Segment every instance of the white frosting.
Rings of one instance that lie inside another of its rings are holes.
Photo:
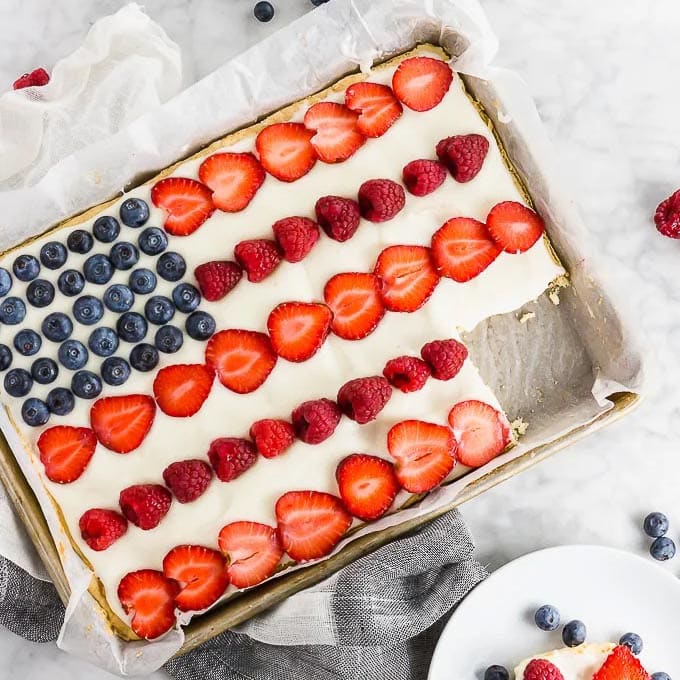
[[[308,399],[334,396],[341,385],[353,377],[380,374],[387,359],[403,354],[418,354],[422,345],[432,339],[456,336],[458,329],[470,329],[490,315],[508,312],[537,297],[563,270],[554,263],[542,240],[522,255],[503,254],[483,273],[465,285],[443,278],[429,302],[415,314],[388,313],[373,334],[356,343],[331,335],[313,359],[299,365],[280,360],[267,380],[254,394],[236,395],[216,383],[201,411],[191,419],[171,419],[159,411],[151,431],[139,449],[127,455],[117,455],[100,446],[82,477],[70,485],[46,484],[61,507],[71,533],[104,584],[113,610],[124,619],[115,591],[123,574],[141,568],[159,568],[166,552],[178,543],[195,542],[214,546],[220,528],[230,521],[244,519],[274,523],[273,504],[283,492],[294,489],[315,489],[337,493],[334,472],[338,461],[353,451],[366,451],[386,456],[385,434],[394,423],[410,417],[445,423],[450,406],[463,399],[478,398],[497,406],[497,401],[469,361],[453,382],[430,380],[422,391],[407,396],[397,391],[376,422],[360,426],[344,418],[333,437],[315,447],[297,443],[285,455],[273,460],[260,459],[253,468],[229,485],[215,480],[199,500],[185,505],[175,502],[157,529],[145,532],[131,525],[126,535],[104,552],[94,552],[79,538],[78,519],[89,507],[117,507],[118,492],[131,484],[162,481],[162,471],[171,461],[204,456],[211,441],[218,436],[246,436],[253,421],[267,417],[288,417],[294,406]],[[477,178],[463,185],[448,177],[444,185],[428,197],[407,196],[406,208],[391,221],[377,225],[364,221],[351,241],[340,244],[323,235],[307,259],[298,264],[282,263],[275,273],[257,285],[244,280],[223,301],[201,305],[215,317],[218,329],[241,328],[265,331],[268,312],[284,300],[322,300],[324,282],[340,271],[371,271],[381,249],[392,244],[425,244],[446,220],[459,214],[484,220],[491,207],[502,200],[523,201],[492,136],[466,95],[457,77],[443,102],[430,112],[416,113],[408,110],[382,139],[370,139],[352,158],[336,166],[317,163],[311,172],[291,185],[269,177],[248,208],[238,214],[216,213],[191,237],[169,237],[169,249],[181,252],[188,264],[187,281],[196,265],[211,259],[231,259],[234,246],[245,238],[272,237],[271,224],[285,215],[312,215],[316,199],[327,194],[355,196],[360,183],[373,177],[400,180],[402,166],[412,159],[433,157],[435,144],[446,135],[472,133],[484,134],[490,141],[489,153]],[[73,301],[58,293],[48,310],[31,308],[21,326],[0,328],[0,342],[10,343],[16,329],[38,328],[46,312],[70,310]],[[161,355],[161,365],[203,362],[205,344],[186,337],[182,350],[174,355]],[[120,388],[105,387],[103,395],[138,393],[152,394],[153,373],[134,375]],[[65,424],[88,426],[90,403],[78,399],[74,412],[65,418],[52,417],[48,425]],[[152,209],[148,225],[161,226],[164,216],[149,201],[150,187],[144,186],[129,193],[146,199]],[[81,269],[84,259],[96,252],[108,253],[111,245],[97,244],[88,256],[70,254],[65,268]],[[69,232],[85,223],[38,240],[22,251],[37,255],[42,244],[57,237],[64,242]],[[70,382],[70,373],[64,369],[54,385],[34,387],[31,396],[45,397],[50,388]],[[200,159],[181,165],[174,174],[196,177]],[[92,328],[75,323],[73,337],[86,343]],[[135,242],[140,231],[123,226],[119,239]],[[21,423],[21,400],[8,401],[16,422]],[[23,437],[34,444],[41,431],[22,426]],[[169,295],[174,285],[160,279],[155,294]],[[56,355],[57,345],[45,340],[40,356]],[[378,71],[371,79],[389,83],[393,69]],[[29,368],[33,359],[15,355],[13,366]],[[101,295],[105,287],[87,284],[82,294]],[[99,324],[114,327],[117,315],[107,311]],[[141,254],[138,267],[155,268],[155,259]],[[253,149],[252,136],[235,144],[237,150]],[[127,283],[129,272],[116,272],[111,282]],[[11,294],[24,295],[26,284],[15,281]],[[59,273],[42,268],[41,276],[56,282]],[[91,356],[87,369],[98,371],[100,359]],[[133,310],[142,312],[146,296],[138,296]],[[184,315],[178,313],[172,323],[184,328]],[[122,342],[118,354],[126,357],[131,347]],[[9,268],[17,252],[0,263]],[[105,212],[117,216],[119,202]],[[154,325],[145,339],[153,343]]]
[[[566,647],[532,657],[524,660],[515,668],[514,674],[515,680],[523,680],[524,671],[531,660],[538,659],[548,660],[560,670],[565,680],[592,680],[593,676],[601,667],[616,645],[609,643],[589,643],[572,648]]]

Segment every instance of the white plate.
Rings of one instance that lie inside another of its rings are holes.
[[[665,671],[675,680],[680,680],[680,654],[677,649],[680,638],[680,580],[651,561],[626,552],[605,547],[576,545],[551,548],[526,555],[500,568],[468,595],[455,612],[444,630],[435,650],[429,673],[429,680],[481,680],[485,668],[492,664],[502,664],[510,670],[523,658],[563,646],[560,629],[550,633],[539,630],[533,622],[533,613],[542,604],[551,604],[557,607],[564,623],[572,619],[580,619],[586,624],[589,642],[617,642],[622,634],[630,631],[639,633],[645,645],[640,658],[649,672]]]

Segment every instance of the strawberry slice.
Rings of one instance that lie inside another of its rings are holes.
[[[394,73],[392,81],[392,88],[398,99],[405,105],[411,109],[420,112],[430,110],[440,103],[448,91],[453,79],[453,72],[447,63],[438,59],[427,57],[413,57],[403,61]]]
[[[612,650],[602,666],[593,676],[593,680],[650,680],[650,676],[639,661],[627,646],[623,645],[619,645]]]
[[[339,337],[350,340],[359,340],[370,334],[375,328],[386,312],[381,297],[381,280],[373,274],[361,273],[342,273],[334,276],[327,283],[324,289],[324,300],[333,313],[331,329]]]
[[[214,378],[214,371],[211,367],[199,364],[179,364],[165,367],[158,372],[153,384],[154,394],[159,407],[167,415],[174,417],[190,417],[199,411],[211,391]]]
[[[162,572],[149,569],[144,569],[126,574],[120,582],[117,591],[118,597],[125,613],[132,617],[131,628],[140,637],[149,640],[157,638],[171,629],[176,623],[174,599],[180,589],[176,582],[165,577]]]
[[[237,521],[224,526],[220,532],[218,540],[220,550],[226,557],[229,563],[228,572],[232,585],[238,588],[247,588],[258,584],[273,575],[283,554],[282,548],[275,528],[264,524],[247,521]]]
[[[266,127],[259,133],[256,139],[256,147],[260,161],[265,170],[278,179],[285,182],[293,182],[308,173],[314,165],[317,159],[315,149],[311,142],[314,132],[305,128],[302,123],[278,123]]]
[[[457,217],[447,221],[432,237],[432,254],[437,269],[441,275],[459,282],[465,282],[477,276],[489,266],[502,251],[492,239],[485,224],[471,218]]]
[[[247,330],[224,330],[213,335],[207,345],[205,355],[207,364],[215,370],[221,383],[230,390],[242,394],[252,392],[258,388],[268,377],[275,365],[277,356],[273,349],[269,338],[266,334]]]
[[[486,403],[476,400],[468,400],[456,404],[449,413],[448,420],[458,444],[457,456],[459,461],[465,465],[472,467],[480,467],[500,454],[510,441],[509,430],[505,417],[495,409]]]
[[[310,107],[304,117],[304,124],[306,128],[315,132],[311,142],[319,159],[324,162],[329,163],[341,162],[352,156],[365,142],[365,137],[358,129],[357,121],[359,116],[344,105],[333,102],[320,102]]]
[[[382,281],[383,285],[381,291],[382,300],[386,308],[391,311],[406,312],[413,312],[422,307],[432,294],[440,278],[433,263],[430,249],[422,246],[414,246],[398,245],[389,247],[382,251],[378,258],[374,272]]]
[[[218,551],[199,545],[179,545],[169,551],[163,560],[163,572],[166,578],[175,580],[179,585],[180,589],[174,600],[180,611],[200,611],[207,608],[220,598],[229,584],[229,577],[227,571],[227,563],[223,555]]]
[[[389,87],[382,84],[367,82],[359,82],[350,85],[345,94],[345,102],[348,109],[360,113],[357,122],[357,128],[364,136],[373,138],[382,136],[396,121],[402,114],[403,109],[399,101]]]
[[[252,153],[227,153],[214,154],[205,159],[200,166],[198,173],[200,180],[212,190],[212,203],[218,209],[227,212],[239,212],[247,207],[265,180],[265,171]]]
[[[108,397],[97,400],[91,408],[90,415],[91,426],[101,444],[112,451],[119,453],[128,453],[139,447],[149,432],[154,421],[156,410],[156,404],[152,397],[145,395],[138,394],[113,397]]]
[[[88,428],[79,428],[68,426],[57,426],[45,430],[41,435],[37,443],[40,454],[40,461],[44,466],[46,476],[52,481],[58,483],[71,483],[80,477],[86,468],[95,451],[97,440],[94,432]]]
[[[319,303],[284,302],[276,306],[268,317],[267,326],[275,352],[281,357],[291,362],[302,362],[310,358],[319,350],[329,333],[332,317],[332,313],[326,305]]]
[[[336,470],[336,479],[338,483],[340,495],[347,510],[354,516],[365,521],[375,520],[385,514],[392,504],[399,490],[399,484],[392,464],[381,458],[365,454],[352,454],[341,461]]]
[[[330,494],[316,491],[291,491],[278,498],[275,508],[278,526],[278,532],[283,548],[293,560],[299,562],[321,558],[330,553],[351,525],[352,519],[339,498]]]
[[[167,214],[164,226],[168,233],[178,236],[186,236],[195,232],[212,214],[215,208],[212,201],[212,192],[207,186],[195,180],[182,177],[168,177],[155,184],[151,191],[151,200],[155,206],[165,210]]]
[[[396,462],[395,473],[402,487],[411,493],[422,493],[430,490],[442,482],[455,466],[456,442],[450,430],[443,426],[416,420],[408,420],[395,424],[388,433],[387,440],[388,450]]]
[[[545,226],[543,220],[537,213],[518,202],[507,201],[499,203],[492,208],[487,217],[487,228],[492,238],[505,252],[514,253],[521,253],[530,249],[540,238],[544,234]]]

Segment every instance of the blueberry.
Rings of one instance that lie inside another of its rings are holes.
[[[652,512],[645,517],[643,526],[646,534],[651,537],[656,538],[665,535],[669,528],[669,521],[666,515],[660,512]]]
[[[651,675],[651,680],[671,680],[670,676],[667,673],[663,672],[656,672]]]
[[[31,368],[31,374],[34,381],[40,384],[50,384],[57,378],[59,371],[57,364],[53,359],[41,357],[34,361]]]
[[[55,388],[48,393],[46,401],[49,409],[53,414],[61,416],[68,415],[73,409],[75,405],[75,399],[73,394],[69,389],[63,388]]]
[[[70,233],[67,239],[67,246],[70,251],[79,254],[86,254],[91,250],[94,244],[94,239],[90,233],[82,229],[81,228]]]
[[[106,243],[111,243],[117,238],[120,232],[120,226],[117,220],[111,216],[104,216],[97,218],[93,224],[93,229],[94,237],[101,242]]]
[[[643,646],[643,642],[641,637],[635,633],[629,632],[621,636],[619,643],[621,645],[627,646],[635,656],[641,653]]]
[[[142,315],[135,312],[127,312],[120,316],[117,322],[117,331],[119,336],[123,341],[133,343],[139,342],[146,336],[148,328],[147,322]]]
[[[90,371],[84,370],[80,370],[73,375],[71,389],[75,396],[85,399],[93,399],[100,395],[103,387],[102,382],[99,376]]]
[[[148,343],[141,343],[133,348],[130,354],[130,363],[132,367],[139,371],[146,372],[153,370],[157,365],[159,361],[159,355],[157,349]]]
[[[0,371],[5,371],[11,365],[13,357],[10,348],[4,344],[0,344]]]
[[[207,340],[216,332],[216,324],[214,318],[206,312],[202,311],[195,311],[187,318],[185,326],[186,330],[190,337],[196,340],[203,341]]]
[[[256,19],[261,22],[268,22],[273,19],[275,12],[273,5],[269,2],[265,0],[261,0],[254,5],[253,13]]]
[[[109,357],[116,351],[119,345],[118,337],[113,329],[106,327],[101,327],[94,330],[91,334],[88,340],[88,347],[94,354],[103,357]]]
[[[534,619],[536,624],[541,630],[548,631],[553,631],[557,629],[560,623],[560,615],[558,610],[551,605],[543,605],[535,612]]]
[[[76,340],[71,339],[64,342],[60,347],[58,351],[58,357],[61,364],[66,368],[70,370],[77,370],[83,368],[87,363],[89,356],[88,350],[82,343]]]
[[[128,226],[134,228],[140,227],[148,221],[149,217],[149,207],[147,203],[141,199],[132,197],[127,199],[121,204],[119,212],[120,218],[123,223]]]
[[[10,290],[12,286],[12,279],[10,274],[5,268],[0,268],[0,297],[4,297]]]
[[[153,296],[146,301],[145,308],[145,314],[148,320],[153,324],[162,325],[168,323],[173,317],[175,313],[175,309],[171,300],[164,296]]]
[[[19,331],[14,338],[14,346],[17,351],[24,356],[33,356],[39,351],[42,344],[42,339],[35,331],[28,329],[24,329]]]
[[[40,265],[38,261],[35,257],[28,255],[21,255],[13,262],[13,271],[15,276],[20,280],[26,282],[31,281],[37,277],[40,271]]]
[[[89,257],[85,262],[83,268],[83,273],[86,280],[91,283],[96,284],[105,284],[113,277],[113,266],[109,258],[101,254],[96,254]]]
[[[26,307],[23,301],[16,297],[6,297],[0,305],[0,322],[7,325],[16,325],[22,322],[26,315]]]
[[[575,647],[585,642],[586,638],[586,627],[584,623],[578,620],[572,620],[565,625],[562,632],[562,638],[565,645],[569,647]]]
[[[148,269],[143,268],[135,270],[130,274],[129,281],[129,285],[134,292],[142,295],[151,293],[155,288],[157,284],[157,278],[155,274]]]
[[[38,308],[42,308],[50,305],[54,299],[55,291],[53,284],[47,280],[41,279],[37,279],[28,284],[26,297],[31,305]]]
[[[152,256],[158,255],[166,249],[168,244],[168,240],[164,231],[156,227],[148,227],[142,231],[138,239],[139,248],[146,254]]]
[[[59,290],[66,296],[71,297],[81,293],[85,285],[85,280],[82,274],[75,270],[66,270],[59,275],[58,282]]]
[[[676,552],[676,546],[672,539],[666,536],[662,536],[655,539],[650,546],[650,553],[653,558],[660,561],[665,561],[673,558]]]
[[[118,386],[124,384],[131,374],[131,369],[129,364],[126,360],[119,357],[109,357],[102,363],[101,372],[103,380],[108,384],[114,386]]]
[[[120,313],[128,311],[134,303],[135,297],[132,291],[126,286],[122,284],[114,284],[107,289],[103,296],[104,305],[111,311],[116,313]]]
[[[102,317],[104,313],[104,309],[103,305],[99,299],[93,296],[86,295],[79,298],[74,302],[73,309],[73,315],[77,321],[85,325],[92,325],[98,322]]]
[[[4,379],[4,386],[5,390],[10,396],[17,397],[24,397],[29,393],[33,385],[33,381],[29,372],[24,369],[16,368],[7,372]]]
[[[70,337],[73,330],[73,326],[72,322],[68,316],[59,312],[55,312],[47,315],[43,320],[41,328],[43,335],[49,340],[55,342],[62,342]]]
[[[186,263],[182,256],[175,252],[166,252],[157,259],[156,270],[159,276],[165,280],[173,282],[178,281],[183,277],[186,272]]]
[[[509,674],[508,670],[504,667],[499,665],[493,665],[488,667],[485,671],[484,676],[484,680],[509,680]]]
[[[193,312],[198,306],[201,300],[201,296],[197,288],[190,284],[182,282],[175,287],[172,294],[172,298],[175,306],[180,312],[187,313]]]
[[[40,260],[43,266],[49,269],[54,270],[58,269],[64,265],[67,259],[68,254],[65,246],[58,242],[54,241],[46,244],[41,248],[40,255]]]
[[[115,268],[119,270],[129,270],[139,261],[139,252],[133,244],[126,242],[119,242],[112,247],[110,253],[109,258]]]
[[[40,399],[34,398],[29,398],[24,403],[22,407],[22,416],[24,420],[29,426],[36,427],[42,426],[48,422],[50,415],[50,413],[46,403]]]
[[[158,329],[155,336],[155,345],[159,351],[166,353],[175,353],[183,346],[183,335],[180,329],[174,326],[168,325]]]

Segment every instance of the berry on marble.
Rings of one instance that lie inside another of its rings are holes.
[[[119,341],[115,331],[108,327],[99,327],[92,331],[88,340],[88,347],[95,355],[103,357],[108,357],[115,353],[119,345]]]
[[[35,382],[39,384],[50,384],[57,378],[59,371],[58,364],[53,360],[42,356],[34,361],[31,367],[31,374]]]
[[[86,295],[79,298],[74,302],[73,309],[73,315],[78,322],[85,325],[92,325],[98,322],[103,317],[104,309],[103,305],[99,299],[93,296]]]
[[[9,347],[3,344],[0,344],[0,371],[5,371],[11,365],[12,361],[12,353]]]
[[[272,20],[275,14],[275,10],[273,5],[266,0],[261,0],[256,3],[253,9],[253,14],[256,19],[261,22],[268,22]]]
[[[484,680],[509,680],[509,674],[508,670],[504,667],[499,665],[491,665],[485,670],[484,677],[483,675]]]
[[[75,398],[73,394],[69,389],[63,388],[54,388],[48,393],[46,401],[48,408],[52,414],[62,416],[67,415],[72,412],[75,405]]]
[[[187,318],[185,326],[188,335],[195,340],[202,341],[208,340],[216,331],[216,323],[213,317],[205,311],[195,311]]]
[[[95,238],[102,243],[111,243],[117,238],[120,232],[120,224],[113,216],[102,216],[97,218],[93,224],[93,233]]]
[[[24,303],[20,298],[14,297],[6,297],[0,305],[0,322],[7,325],[16,325],[22,322],[26,315],[26,307]]]
[[[169,322],[173,317],[175,313],[175,309],[171,300],[164,296],[153,296],[146,301],[144,310],[147,320],[156,325],[163,325]]]
[[[79,254],[86,254],[91,250],[94,244],[94,239],[90,233],[82,229],[81,228],[70,233],[67,239],[67,247],[71,252]]]
[[[121,220],[127,227],[138,228],[144,225],[149,220],[149,205],[143,200],[138,198],[132,197],[125,200],[121,205],[119,211],[119,215]]]
[[[658,205],[655,212],[654,220],[657,230],[662,234],[671,238],[680,238],[680,188]]]
[[[46,403],[38,398],[29,398],[24,403],[22,407],[22,417],[29,426],[38,427],[47,423],[50,417],[50,413]]]
[[[85,285],[85,280],[82,274],[75,270],[66,270],[59,275],[58,282],[59,290],[65,295],[69,297],[75,296],[81,293]]]
[[[148,227],[143,230],[139,236],[138,241],[139,248],[146,254],[152,256],[158,255],[166,249],[168,244],[168,240],[164,231],[156,227]]]
[[[40,255],[40,260],[43,266],[49,269],[54,270],[58,269],[64,265],[67,259],[68,255],[66,248],[63,244],[55,241],[46,244],[41,248]]]
[[[114,386],[119,386],[125,383],[130,376],[131,370],[129,363],[124,359],[120,357],[109,357],[102,363],[101,370],[102,379],[109,385]]]
[[[196,286],[183,282],[177,285],[173,290],[172,295],[173,303],[178,310],[183,313],[191,313],[197,308],[201,300],[201,296]]]
[[[135,300],[134,294],[130,288],[122,284],[115,284],[108,287],[103,296],[103,303],[109,310],[115,313],[121,313],[129,311],[133,305]]]
[[[73,330],[73,324],[71,320],[67,315],[60,312],[54,312],[49,314],[44,318],[41,326],[41,330],[44,336],[49,340],[53,342],[62,342],[70,337]]]
[[[584,623],[578,620],[572,620],[565,625],[562,632],[562,637],[564,644],[568,647],[575,647],[584,643],[586,639],[586,627]]]
[[[534,620],[538,628],[544,631],[554,631],[559,627],[560,621],[560,615],[558,610],[552,605],[544,605],[537,609],[534,616]]]
[[[70,370],[77,370],[83,368],[86,364],[89,358],[89,353],[85,346],[79,341],[71,339],[66,341],[59,347],[58,354],[59,362],[66,368]]]
[[[40,271],[40,264],[36,258],[30,255],[22,255],[17,257],[13,264],[13,271],[16,278],[22,281],[27,282],[31,281],[37,277]]]
[[[92,372],[87,370],[79,370],[72,376],[71,389],[76,396],[85,399],[93,399],[100,395],[102,390],[102,382],[99,376]]]
[[[167,325],[159,328],[155,335],[154,344],[159,351],[166,353],[175,353],[183,346],[183,335],[180,329],[171,325]]]
[[[630,649],[633,654],[637,656],[641,653],[643,646],[643,642],[641,637],[637,633],[628,632],[621,636],[619,643],[620,645],[624,645]]]
[[[666,515],[660,512],[652,512],[645,517],[643,525],[644,530],[647,535],[653,538],[657,538],[666,534],[669,528],[669,521]]]
[[[19,331],[14,338],[14,347],[22,356],[33,356],[39,351],[42,344],[42,339],[35,331],[28,329],[24,329]]]
[[[157,349],[153,346],[147,343],[142,343],[135,346],[130,353],[130,363],[132,367],[141,372],[148,372],[152,370],[158,365],[159,359],[159,354]]]
[[[119,270],[129,270],[139,261],[139,251],[133,244],[126,242],[118,242],[111,247],[109,258],[114,267]]]
[[[671,680],[671,678],[667,673],[663,672],[656,672],[651,675],[651,680]]]
[[[317,7],[328,2],[328,0],[311,0],[311,4],[316,7]]]
[[[133,292],[139,294],[144,295],[153,292],[157,284],[157,277],[151,270],[144,268],[134,270],[130,275],[129,280],[129,285]]]
[[[165,252],[157,259],[156,270],[159,276],[167,281],[174,282],[178,281],[183,277],[186,272],[186,263],[184,259],[179,253],[173,252]]]
[[[47,307],[53,302],[55,294],[55,290],[52,283],[43,279],[36,279],[29,284],[27,288],[27,292],[26,296],[29,303],[33,306],[39,308]]]
[[[5,268],[0,268],[0,297],[4,297],[10,290],[12,286],[12,279],[10,274]]]
[[[655,560],[662,561],[666,561],[674,557],[676,552],[676,546],[672,539],[666,536],[660,536],[654,540],[650,547],[650,554]]]
[[[135,312],[126,312],[119,317],[116,328],[120,339],[126,342],[134,343],[142,341],[148,332],[148,325],[146,319],[141,315]]]
[[[83,266],[83,273],[86,280],[91,283],[99,285],[106,284],[112,278],[114,269],[111,260],[106,256],[102,254],[96,254],[89,257],[85,262]]]
[[[13,90],[18,90],[31,87],[41,87],[47,85],[50,80],[50,75],[45,69],[40,67],[33,70],[33,71],[25,73],[18,78],[13,83]]]
[[[31,390],[33,385],[33,381],[29,372],[24,369],[16,368],[7,372],[4,379],[4,389],[11,397],[22,397],[27,395]]]

